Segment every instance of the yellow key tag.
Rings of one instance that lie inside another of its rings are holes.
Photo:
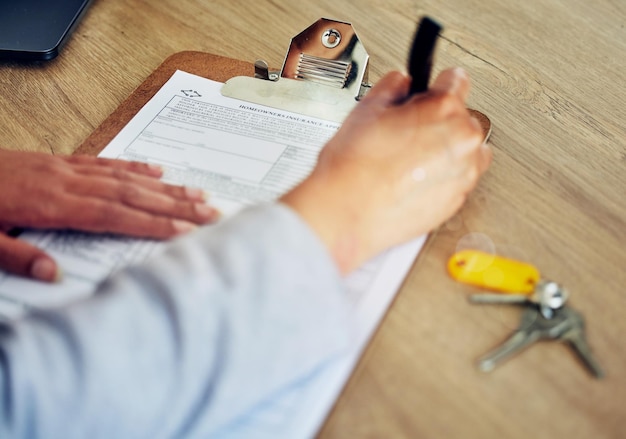
[[[487,289],[508,293],[516,293],[529,294],[533,292],[536,285],[540,278],[540,274],[537,268],[530,264],[475,250],[463,250],[452,255],[448,262],[448,272],[456,281],[473,285]]]

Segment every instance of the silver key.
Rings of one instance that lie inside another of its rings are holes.
[[[542,281],[537,284],[532,295],[518,294],[494,293],[474,294],[470,296],[471,303],[492,304],[534,304],[538,306],[541,312],[546,319],[551,319],[557,309],[562,308],[569,297],[568,291],[558,284],[550,281]]]
[[[552,318],[554,311],[563,307],[568,299],[569,297],[569,292],[562,286],[555,282],[549,281],[540,281],[536,286],[533,293],[531,301],[538,305],[543,315],[548,319]]]
[[[482,293],[478,294],[473,294],[469,296],[470,302],[478,304],[526,304],[532,301],[531,300],[530,296],[522,294],[491,293]]]
[[[585,366],[595,378],[604,378],[604,372],[593,355],[586,339],[584,319],[580,313],[570,308],[566,308],[569,314],[568,317],[570,321],[570,328],[561,335],[560,339],[566,342],[571,346]]]
[[[479,361],[479,368],[485,372],[493,370],[498,363],[510,357],[539,340],[546,339],[560,339],[566,332],[572,328],[572,320],[569,312],[569,308],[563,308],[555,312],[551,319],[546,318],[537,307],[526,307],[523,313],[520,324],[517,330],[501,345],[484,356]]]

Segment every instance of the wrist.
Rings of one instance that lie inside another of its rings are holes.
[[[350,200],[346,200],[345,192],[336,189],[327,181],[321,181],[317,175],[313,175],[282,197],[279,201],[291,208],[305,221],[325,246],[341,273],[346,274],[358,267],[363,261],[364,245],[359,232],[361,219],[356,210],[350,207]]]

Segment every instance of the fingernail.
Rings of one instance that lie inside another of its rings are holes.
[[[196,225],[190,222],[182,220],[172,220],[173,227],[177,234],[182,234],[190,232],[196,229],[197,227]]]
[[[453,69],[453,74],[456,78],[460,79],[464,79],[468,78],[468,74],[467,73],[464,69],[460,67],[457,67]]]
[[[188,199],[195,200],[203,201],[205,200],[207,195],[205,191],[199,188],[185,187],[185,193]]]
[[[30,272],[31,276],[36,279],[43,281],[50,282],[57,282],[61,279],[62,275],[55,262],[50,259],[46,257],[38,257],[32,264]]]
[[[216,209],[204,203],[196,203],[194,207],[195,207],[196,213],[201,217],[207,220],[217,220],[222,214]]]

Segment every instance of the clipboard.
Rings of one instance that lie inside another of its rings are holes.
[[[325,119],[340,121],[346,116],[371,87],[368,78],[369,56],[352,25],[346,22],[321,18],[292,39],[281,71],[271,71],[265,61],[258,60],[254,63],[198,51],[182,51],[169,56],[157,69],[152,72],[140,86],[80,144],[73,154],[97,155],[158,91],[177,69],[223,83],[222,94],[239,99]],[[486,142],[491,132],[491,123],[488,117],[479,111],[470,109],[471,114],[479,121]]]

